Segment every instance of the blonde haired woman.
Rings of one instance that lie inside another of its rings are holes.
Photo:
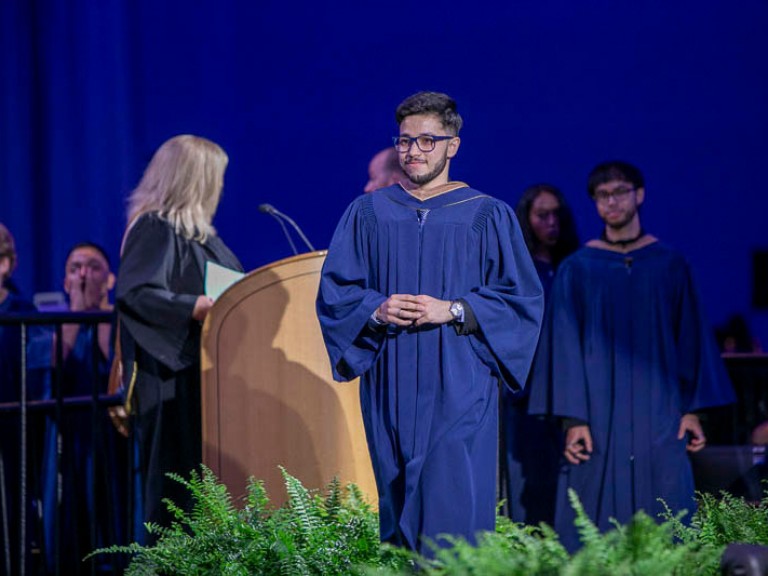
[[[132,410],[142,478],[143,520],[167,525],[170,518],[161,500],[168,497],[183,508],[188,506],[189,494],[176,482],[166,477],[166,473],[175,472],[185,477],[202,462],[199,347],[201,324],[214,302],[203,293],[206,262],[210,261],[238,270],[243,270],[238,260],[217,235],[211,221],[219,204],[228,157],[221,147],[207,139],[190,135],[180,135],[168,140],[157,150],[128,202],[128,227],[124,238],[116,293],[124,371],[124,385]]]

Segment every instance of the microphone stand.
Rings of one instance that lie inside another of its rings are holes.
[[[274,213],[279,216],[285,219],[294,229],[303,241],[310,251],[315,251],[314,247],[294,220],[285,214],[281,212],[274,208]]]
[[[299,253],[295,245],[285,224],[286,221],[291,225],[310,251],[315,251],[315,249],[298,225],[293,219],[278,210],[269,204],[259,204],[259,210],[264,213],[269,214],[279,222],[288,241],[295,255],[298,255]]]
[[[273,217],[280,225],[282,229],[284,234],[288,241],[290,245],[294,255],[298,255],[299,253],[282,218],[277,214],[273,211],[268,211],[264,213],[266,213]]]

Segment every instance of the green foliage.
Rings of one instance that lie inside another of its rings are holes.
[[[431,559],[379,542],[377,517],[356,485],[342,486],[336,478],[321,493],[307,489],[281,467],[289,501],[279,509],[272,508],[262,482],[250,478],[241,508],[234,505],[228,491],[207,467],[187,479],[171,476],[191,491],[194,504],[190,512],[181,511],[173,502],[165,501],[174,518],[170,527],[146,526],[157,539],[156,545],[144,547],[136,544],[99,550],[93,553],[127,553],[133,555],[127,576],[150,575],[354,575],[389,576],[421,574],[428,576],[645,576],[702,576],[718,574],[720,556],[727,543],[739,542],[768,545],[768,496],[759,503],[750,503],[725,493],[718,496],[698,494],[698,508],[689,525],[684,522],[685,513],[674,515],[668,510],[660,524],[640,511],[630,523],[602,534],[586,514],[574,491],[569,494],[583,548],[570,557],[549,525],[523,526],[500,516],[494,533],[480,533],[474,546],[461,538],[444,536],[431,545],[433,553]]]
[[[758,502],[750,502],[722,491],[719,496],[707,493],[697,493],[698,507],[689,525],[684,524],[681,518],[672,516],[669,509],[664,517],[673,525],[675,534],[682,542],[696,541],[722,547],[735,542],[768,546],[768,493],[765,493],[762,500]]]
[[[665,575],[686,576],[717,575],[722,548],[698,541],[681,542],[675,539],[675,522],[657,523],[643,512],[638,513],[627,526],[617,526],[606,533],[601,533],[587,516],[575,493],[571,492],[569,496],[576,513],[576,524],[583,546],[573,557],[569,556],[550,527],[543,525],[536,527],[517,525],[504,518],[498,518],[496,532],[483,534],[478,537],[478,543],[475,547],[458,538],[445,538],[441,541],[449,545],[442,548],[434,547],[434,560],[419,559],[418,564],[422,573],[428,576],[524,576],[623,576],[661,576]]]
[[[362,573],[360,566],[388,566],[395,570],[404,564],[404,557],[382,548],[379,543],[377,518],[357,487],[342,488],[338,480],[329,483],[326,496],[309,491],[295,478],[281,468],[289,499],[284,507],[272,510],[262,482],[250,478],[242,510],[235,506],[225,486],[218,481],[210,469],[203,466],[200,475],[194,474],[188,479],[169,475],[191,491],[194,502],[192,512],[186,513],[169,500],[164,502],[174,518],[170,527],[147,524],[148,531],[157,537],[156,544],[146,547],[134,544],[98,550],[93,553],[128,553],[134,556],[126,572],[126,576],[163,575],[226,575],[231,576],[262,575],[334,575]]]
[[[635,514],[631,522],[624,526],[616,524],[614,529],[602,534],[586,515],[575,493],[570,490],[569,497],[577,515],[576,523],[583,545],[561,573],[565,576],[644,576],[674,575],[679,576],[699,576],[719,574],[719,559],[723,549],[692,540],[685,542],[674,539],[675,524],[669,521],[658,523],[642,511]]]
[[[552,529],[545,525],[537,527],[515,524],[505,517],[497,517],[497,531],[478,534],[477,545],[471,545],[465,539],[446,536],[440,539],[441,547],[433,545],[434,560],[419,559],[418,563],[423,573],[430,576],[454,575],[501,576],[557,575],[568,560],[568,555]]]

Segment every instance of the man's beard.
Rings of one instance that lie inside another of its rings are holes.
[[[617,221],[609,223],[610,222],[606,222],[606,226],[614,230],[620,230],[629,224],[634,218],[637,213],[637,209],[635,208],[625,213],[621,219]]]
[[[425,174],[412,175],[408,174],[408,177],[411,182],[420,186],[427,184],[433,180],[442,173],[447,163],[447,155],[443,155],[440,160],[431,171]]]

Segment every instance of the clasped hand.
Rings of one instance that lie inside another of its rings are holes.
[[[405,327],[410,326],[421,326],[427,324],[445,324],[451,321],[453,317],[450,312],[450,301],[441,300],[425,295],[393,294],[382,303],[376,311],[376,316],[379,321]]]

